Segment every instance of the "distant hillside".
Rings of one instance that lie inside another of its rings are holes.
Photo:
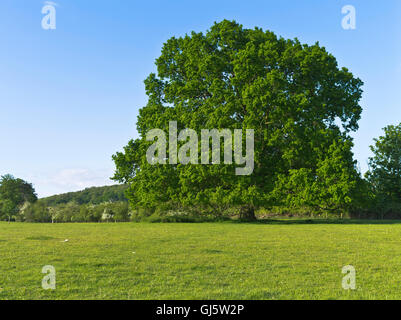
[[[82,190],[83,191],[65,193],[65,194],[56,195],[40,199],[40,201],[46,202],[50,206],[72,202],[75,202],[79,204],[99,204],[105,202],[127,201],[124,192],[128,186],[125,185],[112,185],[114,186],[93,187]]]

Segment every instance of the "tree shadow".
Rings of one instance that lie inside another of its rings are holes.
[[[337,225],[341,224],[342,225],[380,225],[401,224],[401,220],[389,220],[367,219],[322,219],[318,218],[314,219],[269,219],[263,218],[265,219],[259,219],[255,221],[251,221],[235,220],[236,223],[256,224],[260,224],[262,225],[266,224],[273,225],[309,225],[313,224],[320,225],[326,225],[330,224]]]

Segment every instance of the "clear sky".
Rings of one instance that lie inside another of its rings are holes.
[[[129,140],[137,136],[135,124],[139,108],[147,104],[143,81],[149,73],[155,71],[154,60],[159,56],[162,45],[169,37],[183,35],[192,31],[206,31],[214,22],[224,19],[234,20],[250,28],[257,26],[270,30],[286,38],[298,37],[302,42],[311,43],[318,41],[337,58],[340,66],[345,66],[365,82],[362,104],[364,109],[359,130],[355,135],[355,156],[362,170],[366,170],[372,139],[380,135],[384,125],[401,123],[401,0],[262,0],[212,0],[193,1],[183,0],[156,1],[118,0],[108,1],[56,0],[56,30],[44,30],[41,24],[44,1],[32,0],[0,0],[0,175],[9,173],[32,182],[40,196],[78,190],[89,186],[110,184],[114,168],[111,155],[122,148]],[[344,30],[341,25],[343,15],[341,10],[344,5],[353,5],[356,10],[356,30]]]

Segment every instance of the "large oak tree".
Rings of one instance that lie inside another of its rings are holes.
[[[213,25],[205,34],[193,32],[183,37],[172,37],[163,45],[161,56],[156,60],[157,74],[152,73],[145,81],[148,104],[140,110],[137,125],[140,138],[129,142],[122,152],[116,153],[113,157],[116,165],[115,180],[130,184],[128,195],[134,205],[144,207],[152,207],[165,204],[205,209],[217,214],[229,207],[238,207],[244,217],[253,218],[253,209],[258,206],[282,205],[293,206],[305,205],[323,209],[336,210],[344,209],[352,203],[352,193],[358,177],[351,151],[352,143],[349,132],[357,130],[362,108],[360,104],[362,80],[354,77],[346,68],[339,68],[336,59],[317,43],[313,45],[302,44],[299,40],[289,40],[277,37],[274,33],[257,28],[248,30],[236,22],[224,20]],[[255,129],[255,168],[250,176],[236,176],[234,165],[169,165],[152,165],[147,162],[146,151],[150,144],[145,138],[147,132],[155,127],[168,131],[169,121],[177,121],[178,129],[191,128],[200,133],[200,129]]]

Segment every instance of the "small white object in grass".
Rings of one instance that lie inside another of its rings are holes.
[[[68,242],[69,240],[70,239],[65,239],[64,242]]]
[[[134,254],[137,252],[132,252]]]

